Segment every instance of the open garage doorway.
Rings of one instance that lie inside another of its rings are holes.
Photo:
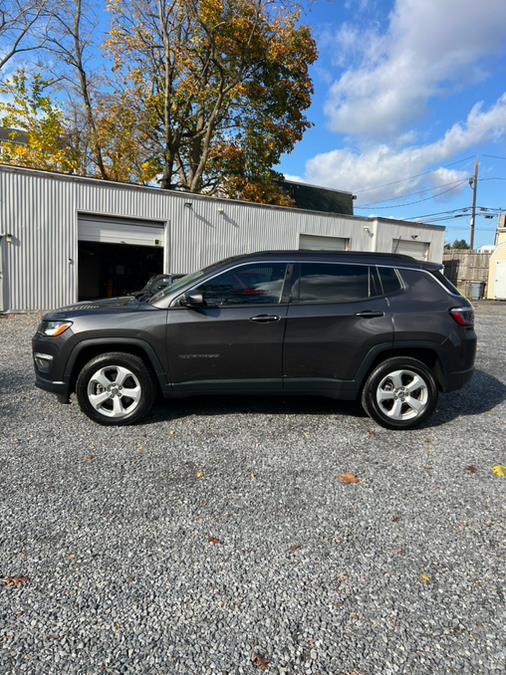
[[[78,300],[90,300],[125,295],[141,289],[152,275],[163,273],[163,249],[158,247],[79,241],[78,294]]]
[[[125,295],[140,290],[152,275],[163,273],[164,251],[164,223],[126,218],[116,218],[103,215],[80,214],[78,220],[78,300],[90,300]]]

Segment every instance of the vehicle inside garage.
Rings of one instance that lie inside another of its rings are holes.
[[[114,218],[101,215],[80,214],[78,221],[78,300],[91,300],[128,294],[141,289],[152,275],[163,273],[163,254],[164,226],[162,222]]]
[[[90,300],[107,297],[111,297],[129,294],[142,288],[150,277],[163,271],[163,249],[158,247],[79,241],[78,246],[79,261],[78,266],[78,300]]]

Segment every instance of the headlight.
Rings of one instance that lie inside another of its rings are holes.
[[[41,328],[41,332],[45,335],[55,337],[60,335],[64,333],[72,324],[72,322],[66,321],[47,321],[42,324]]]

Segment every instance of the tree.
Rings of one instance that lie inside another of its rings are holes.
[[[113,21],[107,46],[114,59],[116,71],[123,77],[122,87],[130,94],[140,130],[140,140],[151,168],[159,172],[161,188],[180,187],[193,192],[220,192],[234,196],[269,201],[288,200],[277,186],[272,168],[278,163],[282,153],[289,152],[310,125],[304,114],[310,103],[313,86],[307,70],[317,57],[315,44],[308,28],[300,25],[297,11],[267,0],[109,0]]]
[[[0,0],[0,42],[3,46],[0,56],[0,73],[14,56],[21,53],[40,49],[45,43],[46,36],[44,29],[36,31],[37,26],[44,20],[47,7],[47,0]]]
[[[71,101],[75,93],[81,99],[85,122],[81,124],[82,132],[86,137],[85,146],[91,150],[91,160],[102,179],[110,179],[99,138],[97,115],[97,99],[99,95],[94,92],[94,88],[86,64],[86,58],[87,52],[93,43],[93,35],[96,27],[92,15],[91,9],[85,0],[59,0],[52,5],[50,12],[52,27],[47,36],[46,47],[56,58],[56,74],[60,76],[62,84],[70,90]],[[77,122],[77,111],[74,107],[74,112]]]
[[[465,239],[461,239],[459,240],[455,240],[452,245],[452,248],[457,249],[461,249],[468,250],[470,247],[466,240]]]
[[[78,169],[80,164],[79,152],[72,144],[61,108],[45,93],[46,82],[37,74],[30,80],[24,70],[19,70],[11,79],[2,85],[0,91],[7,99],[0,105],[1,119],[1,126],[12,130],[10,139],[1,144],[1,158],[3,162],[35,168],[72,173]]]

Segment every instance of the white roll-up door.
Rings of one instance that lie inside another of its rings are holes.
[[[422,242],[410,239],[394,239],[393,241],[392,252],[399,254],[408,255],[420,260],[427,260],[428,258],[430,244],[426,242]]]
[[[105,243],[118,243],[145,246],[164,246],[164,225],[158,222],[114,218],[97,216],[80,215],[78,221],[78,240]]]
[[[306,234],[299,234],[299,250],[318,250],[341,251],[348,250],[349,244],[349,238],[326,236],[312,235]]]

